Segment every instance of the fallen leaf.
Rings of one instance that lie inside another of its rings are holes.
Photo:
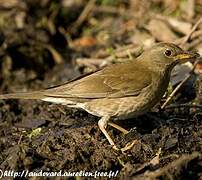
[[[167,20],[168,22],[175,31],[181,33],[185,35],[189,33],[190,32],[192,27],[191,23],[183,21],[181,21],[175,18],[169,17],[171,18],[167,18]]]
[[[170,29],[169,25],[164,22],[164,21],[157,19],[152,19],[146,27],[155,38],[156,39],[159,41],[169,42],[173,42],[173,41],[178,38],[177,37],[174,32]]]
[[[22,128],[30,129],[34,129],[39,127],[45,124],[46,122],[46,120],[40,119],[24,119],[26,120],[22,120],[22,122],[19,122],[15,124],[15,127]]]
[[[181,1],[180,6],[181,11],[184,13],[186,18],[188,19],[192,19],[194,17],[195,11],[194,12],[195,8],[195,0],[187,0],[185,1]]]
[[[143,31],[139,31],[137,30],[131,38],[131,42],[136,45],[141,46],[139,45],[144,45],[144,47],[150,47],[155,43],[155,39],[152,35],[148,33]]]
[[[75,46],[86,47],[94,46],[97,42],[98,41],[94,38],[89,36],[90,37],[85,36],[87,37],[82,37],[74,41],[73,43]]]
[[[171,81],[170,79],[172,86],[174,86],[182,81],[188,76],[191,71],[193,67],[193,64],[189,62],[186,62],[186,63],[175,66],[175,67],[172,72],[171,75]]]
[[[196,66],[195,71],[193,71],[197,74],[202,74],[202,63],[198,63]]]

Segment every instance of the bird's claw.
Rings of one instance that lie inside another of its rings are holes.
[[[112,147],[114,150],[123,152],[123,153],[129,150],[136,144],[140,141],[136,140],[133,140],[133,141],[128,143],[122,148],[117,148],[116,144],[115,146],[114,144]]]

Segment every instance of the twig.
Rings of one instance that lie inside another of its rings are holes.
[[[190,38],[190,39],[194,39],[199,37],[202,36],[202,30],[201,29],[196,31],[195,31]]]
[[[182,46],[186,45],[185,44],[189,39],[193,33],[195,31],[202,21],[202,18],[200,18],[192,28],[190,32],[185,36],[180,44]]]
[[[90,0],[85,7],[78,18],[73,25],[70,30],[70,31],[74,33],[78,31],[77,30],[80,26],[86,19],[89,15],[92,10],[93,10],[96,0]]]
[[[141,171],[144,171],[148,169],[149,168],[151,167],[149,166],[155,166],[159,164],[160,160],[160,158],[159,157],[162,152],[161,153],[161,148],[159,148],[159,149],[154,158],[153,158],[148,162],[146,162],[143,164],[138,168],[136,170],[133,175],[139,174],[143,172]],[[141,143],[142,145],[142,142]]]
[[[179,104],[175,105],[171,105],[165,108],[168,109],[181,108],[190,107],[188,108],[193,108],[202,109],[202,105],[198,105],[186,104]]]
[[[166,100],[165,102],[161,107],[161,109],[164,109],[167,104],[171,101],[177,92],[182,86],[184,83],[188,81],[188,80],[191,76],[195,69],[197,64],[199,61],[198,59],[197,59],[194,64],[192,69],[190,73],[187,77],[185,77],[183,81],[180,81],[182,82],[178,84],[178,85],[169,96]]]
[[[76,59],[76,63],[80,66],[87,66],[94,65],[92,66],[102,67],[107,65],[108,64],[112,63],[113,61],[118,62],[123,62],[128,60],[131,58],[128,56],[136,57],[141,54],[143,50],[142,46],[137,46],[139,47],[133,46],[132,45],[130,46],[123,47],[114,51],[112,55],[108,55],[107,57],[103,58],[78,58]]]
[[[201,158],[201,154],[198,152],[194,152],[191,154],[184,154],[179,158],[173,161],[164,167],[161,168],[154,171],[146,171],[144,174],[144,178],[147,179],[160,179],[160,177],[164,177],[164,180],[165,179],[174,179],[173,175],[179,175],[182,169],[187,169],[188,164],[199,158]],[[166,178],[165,178],[166,175],[168,177]]]
[[[184,47],[184,49],[188,50],[191,49],[196,46],[202,42],[202,36],[197,37],[199,38],[193,40],[193,41],[188,44],[187,43]]]
[[[198,30],[194,32],[193,32],[189,39],[190,40],[195,40],[193,41],[198,40],[198,37],[200,39],[202,35],[202,30]],[[187,37],[185,36],[183,37],[181,37],[173,41],[174,44],[179,45],[183,42],[182,41]],[[186,47],[184,48],[187,50],[186,48],[188,47]],[[193,42],[189,43],[192,44],[192,43]],[[189,48],[189,45],[187,45],[188,46]]]
[[[107,13],[116,14],[124,16],[130,16],[131,14],[129,12],[122,8],[119,8],[111,6],[99,5],[101,6],[95,6],[94,10],[92,10],[98,13]]]

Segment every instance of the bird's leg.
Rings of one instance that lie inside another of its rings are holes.
[[[108,122],[108,126],[109,125],[120,131],[124,134],[128,134],[129,132],[129,131],[118,125],[114,123],[110,122]]]
[[[110,116],[104,116],[98,121],[98,125],[100,129],[107,139],[114,149],[118,149],[117,148],[114,142],[107,132],[106,129],[108,122],[110,118]]]
[[[139,140],[135,140],[131,143],[128,143],[124,148],[118,149],[115,144],[111,137],[109,135],[106,130],[106,128],[108,124],[113,127],[119,130],[125,134],[126,134],[130,131],[128,131],[121,127],[111,122],[108,122],[110,118],[110,116],[104,116],[98,121],[98,125],[100,129],[107,139],[109,142],[111,146],[112,144],[113,149],[118,150],[122,150],[120,151],[124,152],[132,148],[138,141]]]

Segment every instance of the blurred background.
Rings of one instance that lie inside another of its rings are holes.
[[[115,50],[125,45],[140,47],[141,46],[148,47],[155,43],[160,41],[173,42],[179,44],[182,42],[183,37],[189,33],[192,27],[201,16],[202,10],[202,0],[177,0],[173,1],[169,0],[145,0],[141,1],[137,0],[62,0],[58,1],[50,0],[28,0],[24,1],[18,0],[0,0],[0,64],[1,70],[0,83],[4,85],[0,87],[3,92],[11,78],[13,80],[12,74],[18,73],[14,77],[21,79],[18,81],[31,81],[36,79],[41,80],[46,79],[47,74],[52,73],[57,67],[62,66],[68,71],[68,69],[80,67],[78,72],[66,72],[67,74],[56,76],[67,76],[71,76],[72,73],[77,75],[85,70],[86,67],[92,69],[101,64],[103,62],[85,61],[78,58],[82,57],[100,59],[116,54]],[[195,32],[183,46],[187,49],[197,49],[201,54],[202,48],[201,23]],[[133,49],[136,56],[140,53]],[[62,77],[62,81],[67,79]]]
[[[175,43],[187,50],[197,50],[202,56],[202,0],[0,0],[0,93],[42,89],[65,82],[82,74],[92,72],[109,64],[133,59],[141,54],[144,48],[150,47],[155,43],[163,41]],[[125,138],[115,131],[109,130],[114,136],[121,146],[131,139],[139,138],[142,143],[134,147],[128,154],[122,155],[114,153],[105,141],[97,127],[97,119],[84,112],[69,109],[62,106],[55,106],[36,101],[0,101],[0,169],[12,168],[18,170],[26,169],[33,170],[92,170],[120,170],[119,177],[132,177],[145,179],[147,170],[154,172],[161,171],[150,177],[158,178],[183,179],[198,179],[202,178],[201,143],[201,105],[196,108],[171,109],[163,113],[156,113],[157,119],[153,120],[143,117],[131,124],[131,121],[124,124],[126,128],[137,127],[137,130]],[[181,94],[174,98],[173,103],[189,102],[202,104],[202,90],[201,81],[202,66],[200,62],[196,67],[195,72],[182,89]],[[193,68],[193,62],[177,68],[173,73],[171,84],[168,94],[186,77]],[[155,162],[151,161],[154,157],[158,158]],[[163,158],[159,159],[158,151]],[[183,156],[184,152],[191,156]],[[170,172],[170,177],[165,173]]]

